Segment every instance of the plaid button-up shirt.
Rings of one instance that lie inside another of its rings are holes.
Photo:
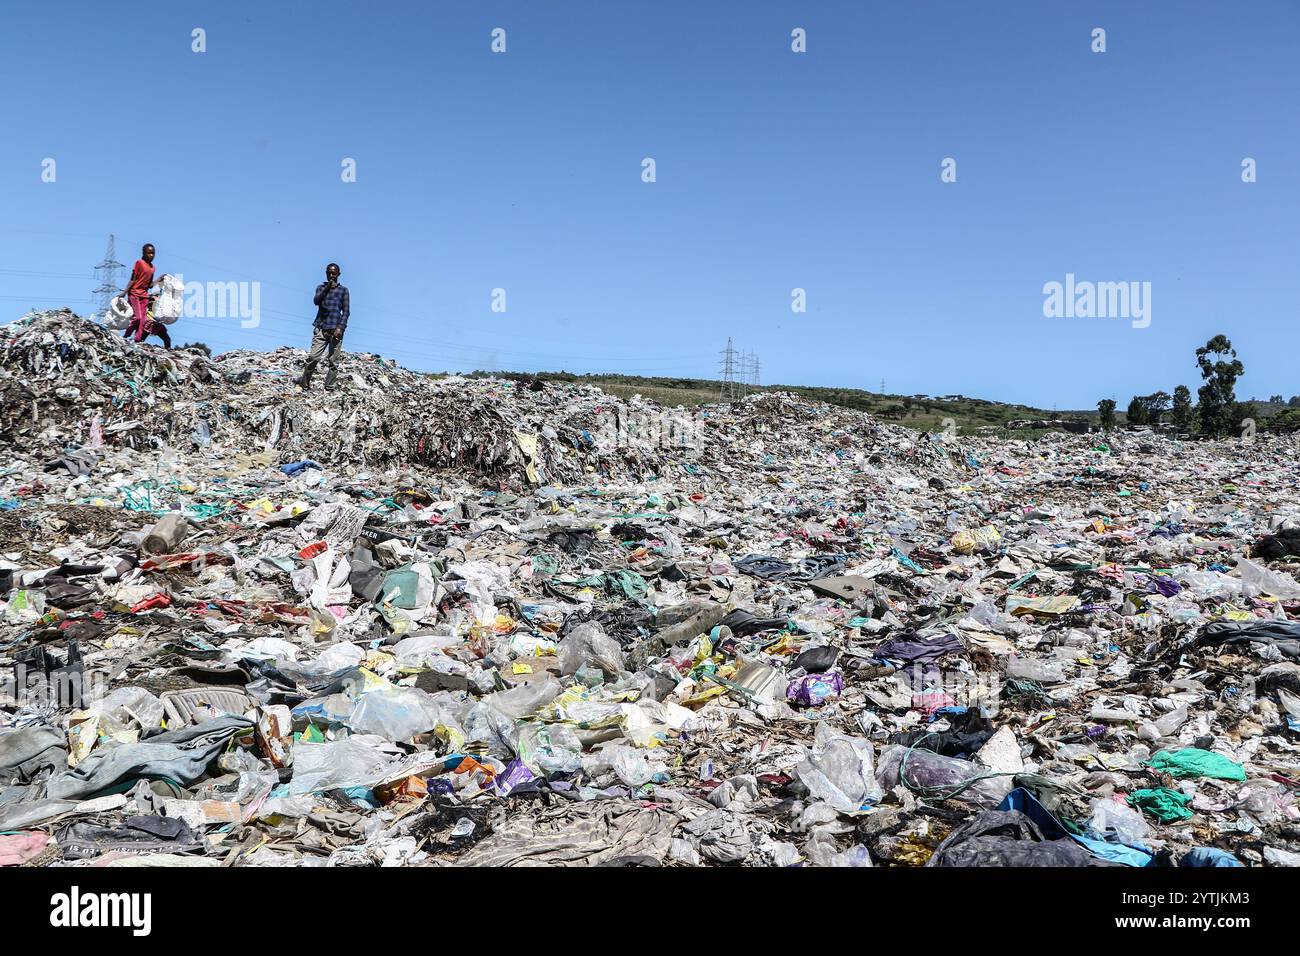
[[[331,290],[326,282],[317,286],[314,302],[319,308],[314,324],[315,328],[328,331],[336,330],[345,331],[350,313],[349,293],[345,286],[337,285]]]

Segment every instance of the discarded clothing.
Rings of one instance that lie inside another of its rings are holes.
[[[805,582],[827,575],[843,566],[847,559],[842,556],[821,555],[803,558],[793,564],[779,559],[758,555],[749,555],[735,562],[736,569],[742,573],[766,580],[800,581]]]
[[[1246,775],[1242,766],[1220,754],[1211,751],[1194,748],[1187,748],[1175,751],[1160,751],[1154,754],[1148,762],[1149,766],[1158,771],[1167,773],[1178,779],[1201,777],[1240,781],[1246,780]]]
[[[51,841],[49,835],[42,832],[31,832],[14,834],[0,834],[0,867],[22,865],[38,857]]]
[[[0,784],[25,783],[32,781],[43,771],[64,771],[67,767],[67,757],[66,740],[62,732],[54,727],[42,726],[32,726],[9,731],[0,730]]]
[[[1129,804],[1155,817],[1163,823],[1168,823],[1192,817],[1194,813],[1187,807],[1192,798],[1184,793],[1167,788],[1161,787],[1137,790],[1130,794],[1126,800]]]
[[[986,810],[961,824],[941,842],[924,866],[932,867],[1082,867],[1115,865],[1096,858],[1070,839],[1047,840],[1036,824],[1020,811]]]
[[[1206,625],[1197,637],[1197,643],[1223,643],[1228,644],[1251,643],[1271,645],[1288,658],[1300,658],[1300,621],[1253,620],[1249,621],[1216,621]]]
[[[883,642],[874,649],[874,657],[883,660],[896,660],[908,663],[937,659],[952,653],[962,653],[965,649],[961,639],[956,635],[949,632],[935,635],[892,638]]]
[[[141,779],[172,781],[181,786],[189,786],[201,778],[209,765],[235,736],[251,732],[253,722],[240,717],[226,716],[195,726],[167,732],[143,742],[98,749],[74,768],[51,778],[47,785],[47,796],[53,799],[82,799],[128,789]]]
[[[126,819],[121,824],[105,826],[84,822],[73,822],[58,831],[57,839],[66,859],[90,859],[111,851],[138,854],[147,854],[160,852],[181,853],[197,853],[204,849],[203,841],[194,834],[188,824],[182,820],[160,816],[138,815]]]

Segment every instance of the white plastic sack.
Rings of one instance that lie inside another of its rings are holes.
[[[300,665],[300,669],[304,674],[315,675],[334,674],[360,665],[365,659],[365,651],[356,645],[344,640],[328,646],[315,660]]]
[[[161,288],[161,292],[155,301],[153,309],[153,319],[167,325],[173,324],[182,315],[184,286],[183,282],[176,277],[164,274],[158,283]]]
[[[920,790],[934,796],[957,795],[963,801],[988,809],[996,807],[1014,787],[1012,775],[991,770],[971,761],[945,756],[925,750],[897,745],[882,748],[876,778],[882,788],[891,789],[904,782],[912,791]]]
[[[823,800],[836,809],[845,812],[857,811],[866,803],[880,799],[881,789],[876,780],[873,765],[873,747],[869,740],[839,733],[822,721],[816,727],[814,745],[805,758],[795,769],[795,776],[807,787],[814,798]]]
[[[459,647],[464,644],[464,640],[454,635],[423,634],[404,638],[391,649],[399,667],[415,669],[431,669],[436,663],[450,659],[445,652],[446,649]]]
[[[104,718],[108,726],[120,730],[126,730],[136,723],[141,730],[151,731],[162,726],[165,714],[161,700],[144,688],[129,686],[115,689],[105,697],[85,707],[86,713]]]
[[[334,549],[330,548],[312,558],[310,566],[314,572],[314,580],[310,591],[309,602],[313,608],[324,611],[330,605],[347,605],[352,597],[352,590],[348,580],[350,572],[350,564],[347,557]]]
[[[392,758],[375,747],[376,737],[359,737],[334,742],[314,743],[299,741],[293,745],[293,775],[289,789],[293,795],[324,790],[357,786],[372,786],[383,778]]]
[[[362,734],[375,734],[395,742],[407,741],[416,735],[432,731],[440,721],[440,712],[432,696],[416,688],[393,687],[373,690],[361,695],[347,723],[354,732]]]
[[[103,321],[106,328],[113,330],[125,330],[131,322],[134,315],[132,307],[125,296],[117,296],[112,299],[109,309],[104,312]]]
[[[586,663],[599,668],[608,679],[616,679],[623,670],[624,664],[621,648],[616,640],[606,635],[599,622],[589,621],[575,627],[558,645],[558,656],[562,674],[566,676],[573,675]]]
[[[1249,597],[1264,594],[1284,600],[1300,598],[1300,584],[1293,578],[1281,572],[1276,572],[1245,558],[1240,558],[1237,567],[1241,576],[1243,594]]]
[[[1140,844],[1150,837],[1151,829],[1140,811],[1111,799],[1098,798],[1091,801],[1093,813],[1090,822],[1091,828],[1102,838],[1112,837],[1120,843],[1131,844]]]
[[[527,718],[556,698],[562,690],[560,683],[552,677],[548,676],[542,680],[521,684],[509,690],[501,691],[484,697],[482,702],[499,713],[516,720]]]

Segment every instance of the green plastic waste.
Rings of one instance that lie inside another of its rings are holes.
[[[408,563],[388,571],[383,580],[380,595],[380,603],[391,603],[394,607],[410,610],[421,606],[419,593],[420,577],[414,565]]]
[[[637,573],[629,570],[618,570],[606,573],[606,587],[611,593],[618,589],[627,599],[638,599],[644,597],[648,591],[648,585],[644,578]]]
[[[1246,774],[1241,765],[1215,752],[1190,747],[1175,751],[1160,751],[1153,755],[1147,763],[1152,768],[1169,774],[1177,779],[1203,777],[1227,780],[1242,781],[1246,780]]]
[[[602,588],[613,597],[620,593],[627,599],[640,599],[648,593],[648,585],[645,579],[637,573],[629,570],[618,570],[599,573],[583,578],[574,580],[570,579],[565,582],[582,587]]]
[[[1186,805],[1191,802],[1191,797],[1178,791],[1163,787],[1135,791],[1127,797],[1129,805],[1155,817],[1162,823],[1168,823],[1192,817],[1193,813]]]

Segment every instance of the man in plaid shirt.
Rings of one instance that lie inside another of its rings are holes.
[[[347,288],[339,283],[340,267],[333,262],[326,267],[326,282],[318,285],[313,301],[318,308],[310,350],[301,376],[297,383],[303,389],[309,389],[313,373],[322,356],[326,358],[327,368],[325,386],[327,390],[334,388],[340,354],[340,347],[350,313],[349,293]]]

